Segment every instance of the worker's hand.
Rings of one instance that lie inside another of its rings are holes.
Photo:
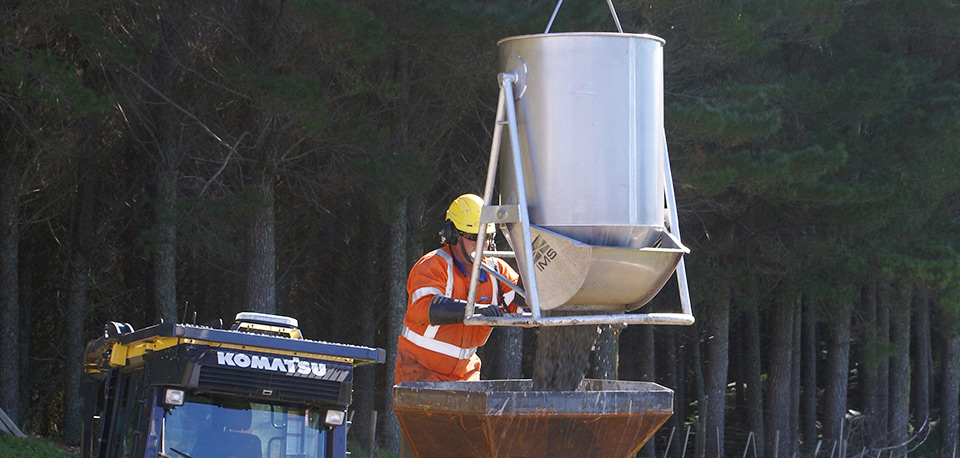
[[[475,312],[488,317],[500,317],[504,316],[503,310],[498,306],[489,304],[485,305],[477,304],[475,307]]]

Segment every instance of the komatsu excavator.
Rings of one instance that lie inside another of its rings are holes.
[[[83,417],[81,457],[206,458],[264,458],[268,457],[339,458],[347,456],[346,437],[354,367],[359,365],[385,362],[384,349],[304,340],[295,318],[251,312],[241,312],[229,330],[186,324],[163,323],[135,331],[129,324],[107,323],[103,336],[86,344],[81,387],[81,409]]]

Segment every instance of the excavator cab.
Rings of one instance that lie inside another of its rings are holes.
[[[103,337],[87,343],[84,361],[84,372],[81,384],[81,407],[84,425],[81,444],[81,457],[259,458],[276,457],[321,458],[346,456],[346,437],[353,371],[356,365],[384,362],[383,349],[303,340],[294,318],[246,312],[237,315],[236,322],[230,330],[183,324],[159,324],[136,332],[128,324],[108,323]]]

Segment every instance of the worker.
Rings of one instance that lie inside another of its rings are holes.
[[[492,328],[484,325],[468,326],[463,324],[466,303],[480,223],[480,212],[483,205],[481,198],[473,194],[465,194],[454,200],[448,208],[444,225],[440,233],[442,247],[423,255],[413,267],[407,280],[408,303],[401,334],[398,339],[398,355],[395,367],[395,382],[434,381],[463,381],[480,379],[481,362],[475,351],[487,341]],[[474,312],[487,316],[501,316],[507,313],[516,313],[515,294],[511,287],[485,271],[480,271]],[[482,262],[516,284],[520,276],[504,261],[494,257],[483,257]],[[495,234],[494,224],[487,224],[486,231],[485,250],[489,250]]]

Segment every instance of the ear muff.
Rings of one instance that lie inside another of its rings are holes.
[[[459,241],[459,234],[453,222],[448,219],[444,224],[439,234],[440,236],[440,241],[442,245],[456,245]]]

